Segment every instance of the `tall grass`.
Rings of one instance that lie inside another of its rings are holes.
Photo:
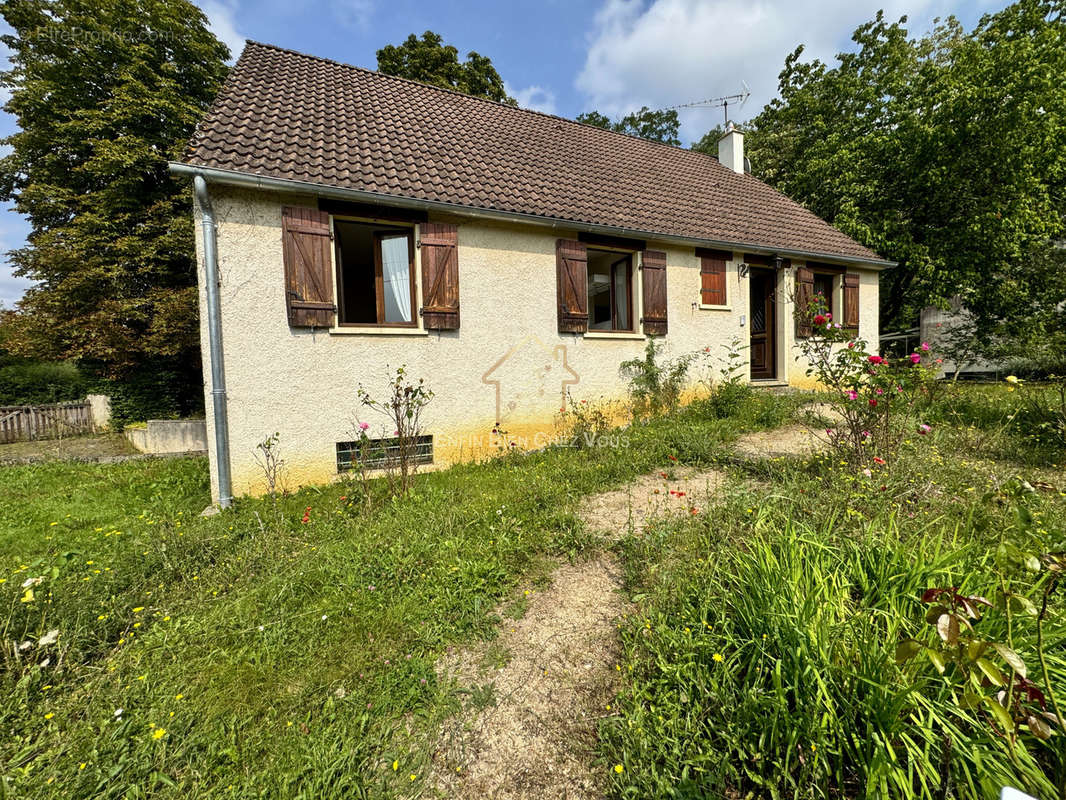
[[[493,633],[495,607],[520,580],[532,580],[554,563],[603,545],[584,530],[573,513],[583,495],[615,486],[674,458],[692,464],[711,462],[733,436],[771,405],[792,401],[766,397],[751,402],[737,419],[708,419],[694,409],[630,427],[620,448],[556,449],[419,475],[408,498],[391,499],[377,486],[371,505],[353,504],[351,486],[309,487],[293,495],[240,501],[233,510],[206,520],[196,513],[209,501],[203,461],[155,461],[108,465],[58,463],[0,469],[0,730],[0,789],[18,797],[284,797],[335,798],[408,796],[422,792],[436,726],[456,705],[452,687],[438,684],[433,663],[447,647]],[[36,579],[33,600],[25,603],[23,581]]]
[[[739,488],[706,521],[665,522],[648,535],[631,537],[625,544],[628,578],[641,610],[623,629],[628,681],[614,716],[604,728],[606,758],[624,765],[615,782],[618,796],[648,798],[752,795],[779,798],[883,797],[918,798],[963,797],[995,797],[1004,784],[1022,788],[1039,797],[1054,797],[1064,768],[1059,744],[1024,735],[1013,750],[980,713],[962,708],[950,669],[944,678],[925,657],[897,666],[894,649],[902,638],[934,639],[920,597],[931,586],[960,586],[962,591],[994,597],[997,587],[992,529],[1010,519],[994,503],[974,493],[942,497],[943,487],[953,493],[961,466],[941,467],[942,488],[930,499],[914,502],[917,470],[906,469],[871,480],[817,461],[807,466],[778,468],[770,496]],[[1045,630],[1050,671],[1055,686],[1066,686],[1066,627],[1060,614]],[[1015,649],[1035,667],[1035,625],[1030,621],[1012,631]],[[1006,615],[996,610],[977,623],[983,638],[1006,642]],[[1040,512],[1049,525],[1062,523],[1062,502],[1051,497]],[[1039,590],[1021,575],[1015,589]],[[935,452],[928,454],[925,467],[937,472]]]

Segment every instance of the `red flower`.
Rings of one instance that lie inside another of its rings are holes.
[[[813,324],[817,326],[821,326],[826,324],[827,320],[827,316],[820,314],[813,316]]]
[[[870,398],[869,400],[869,404],[871,407],[875,407],[878,405],[878,401],[874,398]]]
[[[665,479],[669,478],[668,477],[667,473],[664,472],[660,472],[659,475],[661,478]]]
[[[699,509],[693,506],[690,510],[691,514],[696,515],[699,513]]]
[[[873,462],[879,465],[884,465],[887,463],[886,462],[883,458],[875,456],[873,459]]]
[[[667,455],[668,459],[674,462],[677,462],[677,457],[672,455]]]
[[[880,364],[884,362],[884,360],[881,356],[877,355],[870,355],[868,358],[869,363],[876,364]]]

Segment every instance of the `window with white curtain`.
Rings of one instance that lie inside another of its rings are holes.
[[[411,228],[392,227],[334,218],[337,275],[338,317],[340,325],[416,326],[413,232]]]

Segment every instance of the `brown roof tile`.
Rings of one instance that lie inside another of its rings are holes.
[[[669,146],[263,44],[249,41],[215,102],[190,141],[184,161],[189,164],[416,199],[680,237],[869,260],[880,257],[753,176],[737,174],[706,154]]]

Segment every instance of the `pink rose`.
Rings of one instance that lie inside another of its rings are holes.
[[[882,389],[880,388],[878,388],[875,390],[877,395],[883,395],[884,393]]]
[[[920,346],[921,350],[927,352],[930,350],[930,345],[926,342],[922,342]]]
[[[849,349],[853,349],[855,344],[854,342],[848,342],[847,346]]]
[[[849,400],[855,400],[859,397],[858,396],[857,392],[853,390],[848,390],[847,395]]]
[[[359,428],[361,431],[365,431],[370,427],[368,423],[364,422],[363,422],[359,424]]]
[[[921,360],[921,356],[917,353],[911,353],[910,358],[912,364],[918,364]]]

